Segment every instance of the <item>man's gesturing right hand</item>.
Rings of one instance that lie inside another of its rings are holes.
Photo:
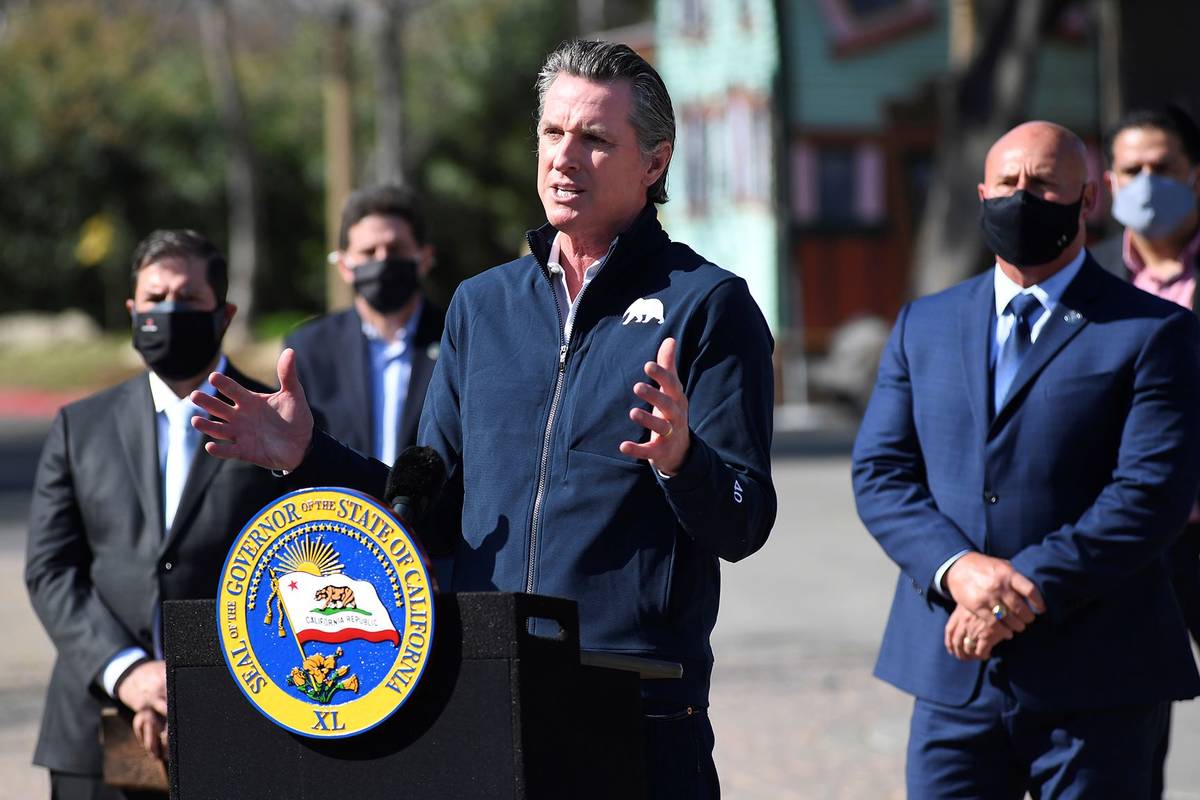
[[[294,350],[288,348],[280,355],[277,365],[277,373],[281,389],[273,393],[254,393],[226,376],[214,372],[210,377],[212,385],[233,404],[228,403],[198,391],[190,395],[191,401],[210,415],[211,419],[197,416],[192,419],[193,427],[215,440],[205,444],[206,451],[214,457],[246,461],[269,469],[292,471],[300,465],[312,441],[313,418],[296,370]]]
[[[947,589],[954,600],[982,620],[1006,627],[1016,633],[1023,631],[1045,608],[1044,601],[1033,582],[1015,570],[1007,560],[973,552],[962,555],[945,573],[944,580]],[[1002,605],[1007,613],[998,621],[992,611],[997,605]]]

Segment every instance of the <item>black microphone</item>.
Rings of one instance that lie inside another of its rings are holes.
[[[399,454],[388,476],[384,497],[398,517],[413,529],[421,524],[428,513],[433,501],[441,491],[446,479],[445,463],[435,449],[425,446],[409,446]]]

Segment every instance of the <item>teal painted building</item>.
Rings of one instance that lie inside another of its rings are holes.
[[[789,359],[825,349],[834,330],[857,315],[870,314],[891,319],[908,296],[911,252],[931,175],[938,128],[936,94],[938,83],[948,72],[956,34],[972,4],[951,0],[659,0],[656,5],[655,61],[674,99],[679,134],[668,187],[673,200],[662,209],[669,232],[716,262],[745,276],[777,335],[786,372]],[[1098,139],[1098,64],[1086,6],[1067,13],[1040,47],[1029,115],[1067,125],[1094,144]],[[1092,146],[1094,167],[1100,169],[1099,147]]]
[[[807,350],[822,351],[837,328],[857,315],[869,314],[891,319],[909,296],[911,255],[932,171],[939,122],[936,100],[938,85],[951,68],[952,30],[972,4],[948,0],[782,0],[779,4],[785,82],[779,99],[787,117],[788,242],[786,306]],[[1029,117],[1047,119],[1066,125],[1094,142],[1098,137],[1098,68],[1095,47],[1086,35],[1087,19],[1068,13],[1039,47],[1034,84],[1028,101]],[[1100,172],[1099,151],[1093,146],[1093,168]]]
[[[740,0],[736,2],[707,2],[703,0],[661,0],[657,3],[655,59],[659,70],[673,97],[677,124],[677,145],[667,181],[671,201],[661,208],[662,220],[672,238],[686,242],[708,259],[744,277],[774,331],[781,326],[780,204],[777,197],[776,131],[780,128],[775,99],[780,67],[780,52],[773,0]]]

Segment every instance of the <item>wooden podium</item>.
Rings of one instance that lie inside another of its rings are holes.
[[[638,672],[580,664],[576,603],[542,596],[498,593],[438,594],[433,646],[425,674],[412,695],[386,722],[358,736],[332,740],[306,738],[273,724],[240,693],[221,655],[213,601],[172,601],[164,604],[164,642],[168,675],[170,788],[175,800],[278,798],[282,800],[403,798],[504,800],[508,798],[644,798],[645,790]],[[560,634],[552,639],[529,634],[531,619],[555,620]]]

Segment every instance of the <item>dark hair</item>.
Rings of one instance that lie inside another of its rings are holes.
[[[209,239],[194,230],[175,229],[171,230],[155,230],[142,240],[135,248],[132,256],[131,293],[135,293],[139,273],[145,266],[166,258],[194,258],[205,262],[207,280],[216,298],[218,306],[225,304],[228,287],[228,265],[225,256]]]
[[[343,208],[340,224],[338,242],[339,249],[345,250],[348,246],[349,229],[367,216],[376,215],[397,217],[407,222],[418,245],[425,245],[427,241],[427,229],[424,217],[420,210],[418,201],[412,192],[398,185],[392,184],[385,184],[364,188],[353,192],[347,199]]]
[[[1138,128],[1151,128],[1174,134],[1181,142],[1185,155],[1193,165],[1200,164],[1200,130],[1190,115],[1181,106],[1171,103],[1158,108],[1150,109],[1138,109],[1127,112],[1107,133],[1104,140],[1107,163],[1111,166],[1113,161],[1113,146],[1117,137],[1126,130]]]
[[[557,76],[562,73],[598,82],[622,79],[630,81],[633,95],[633,109],[630,117],[643,157],[649,157],[663,141],[675,145],[676,128],[671,100],[664,83],[653,67],[627,45],[604,41],[572,40],[563,43],[547,57],[539,72],[536,84],[538,98],[537,121],[542,117],[546,93]],[[664,204],[668,199],[666,189],[667,167],[647,190],[647,201]]]

